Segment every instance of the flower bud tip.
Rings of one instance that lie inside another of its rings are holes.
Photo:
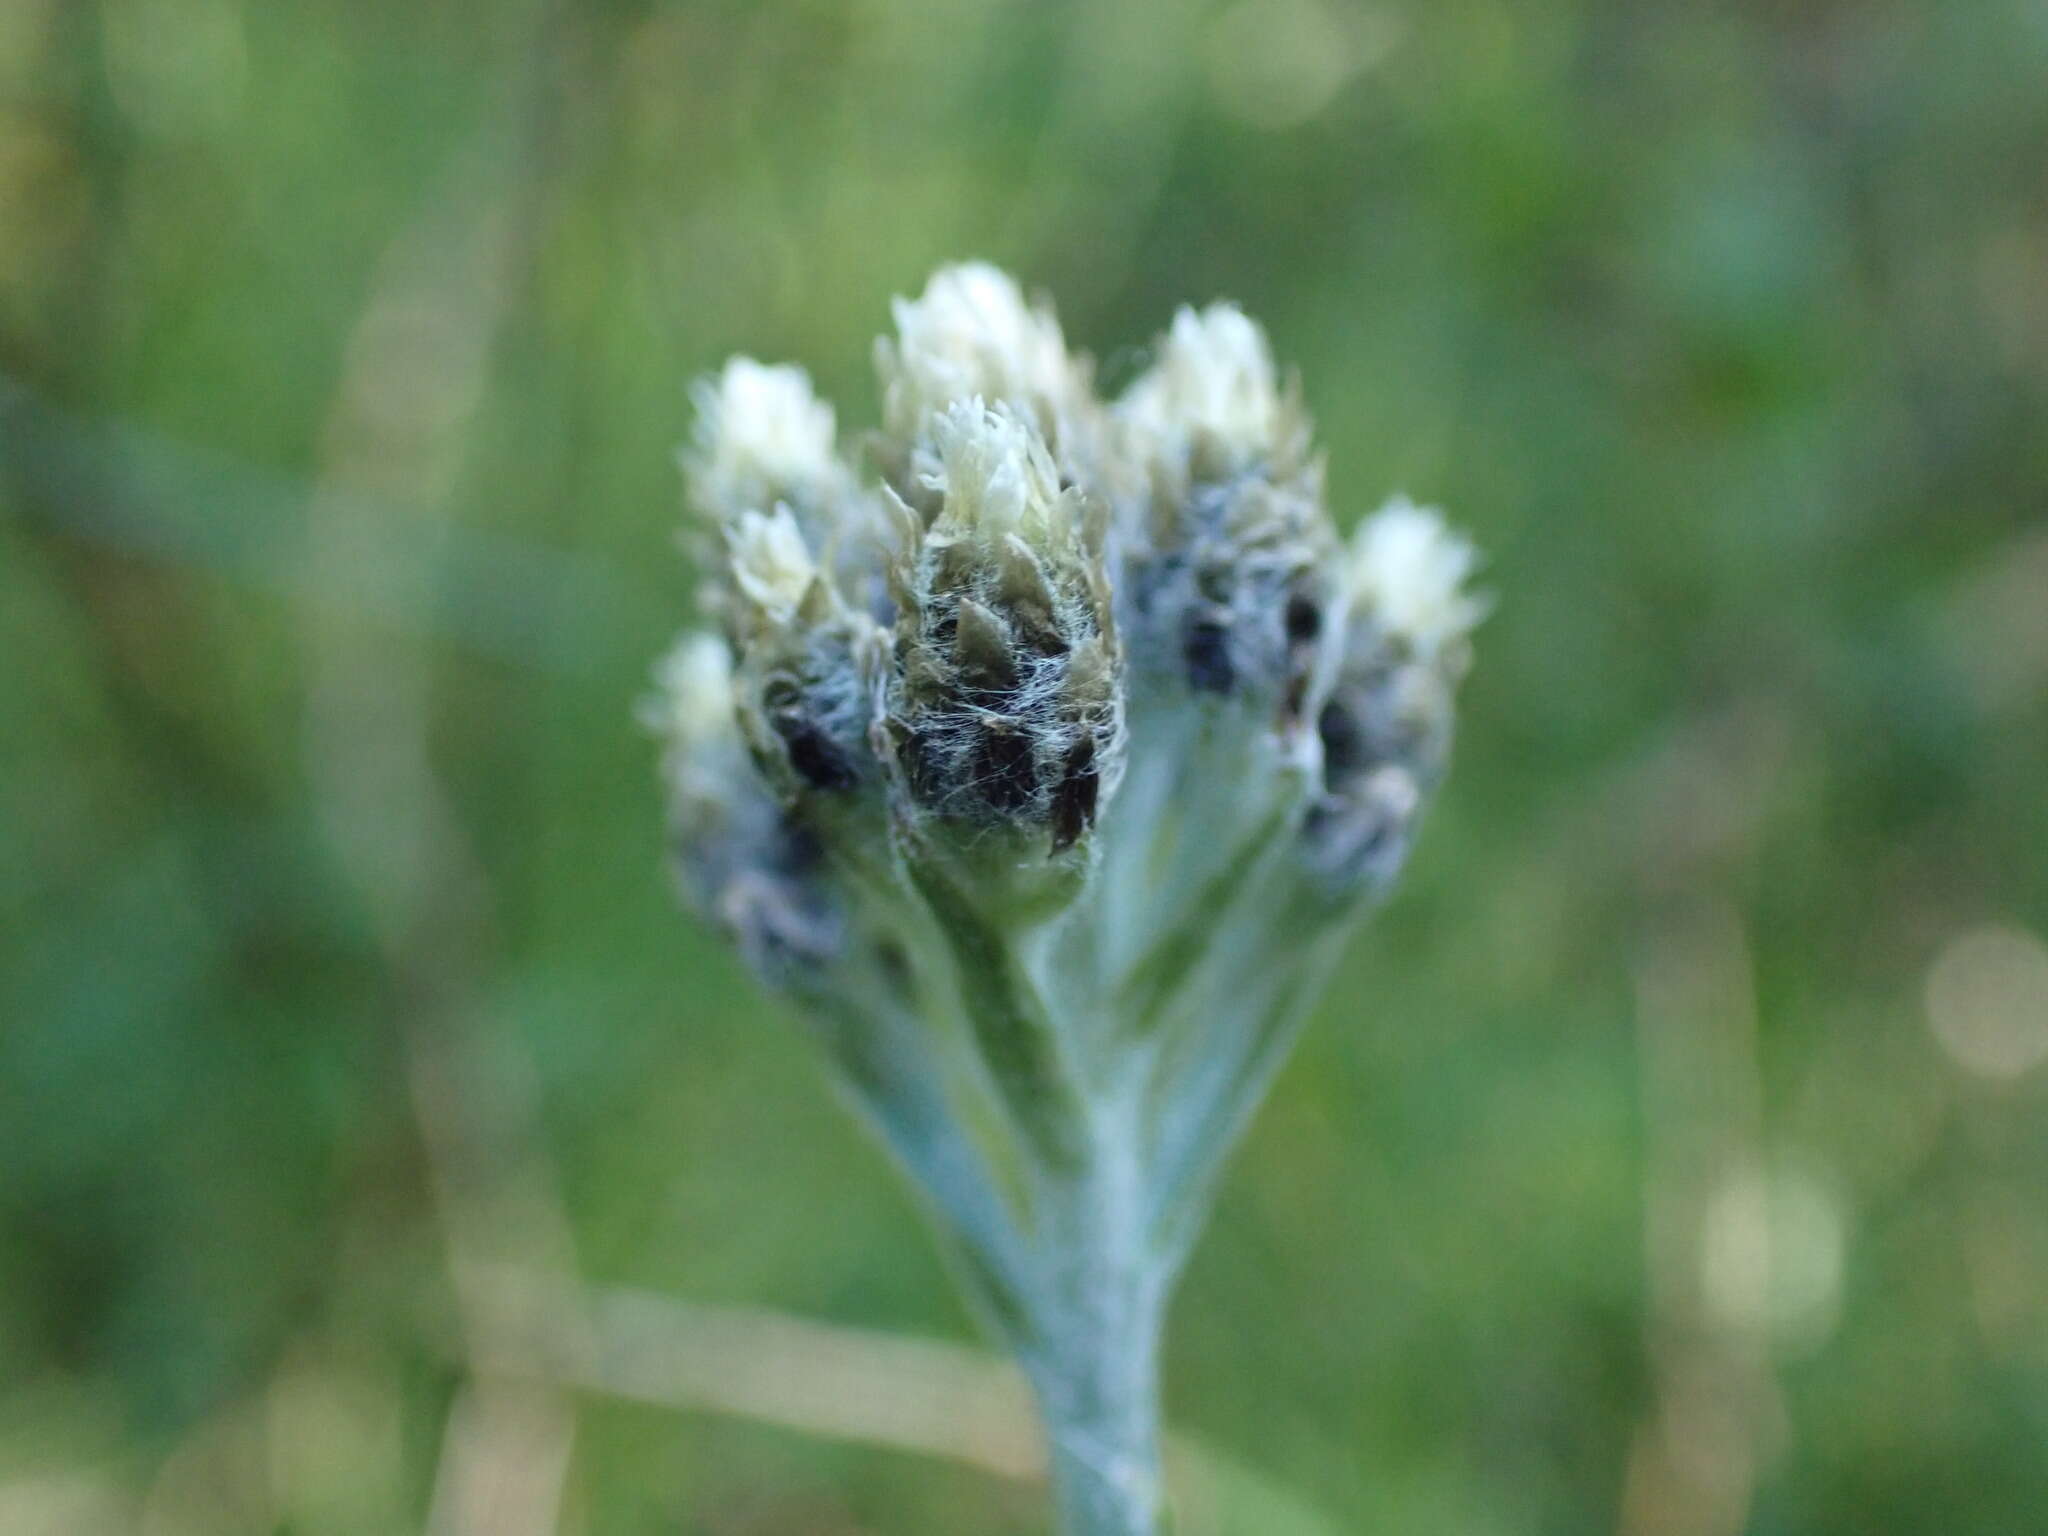
[[[1405,497],[1395,497],[1357,527],[1350,541],[1347,564],[1354,602],[1388,637],[1406,643],[1419,658],[1435,659],[1463,640],[1487,613],[1490,599],[1464,590],[1478,560],[1472,542],[1448,528],[1437,510],[1420,506]]]

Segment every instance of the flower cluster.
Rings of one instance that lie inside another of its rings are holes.
[[[939,1207],[985,1305],[1030,1369],[1046,1404],[1069,1519],[1080,1529],[1141,1529],[1148,1500],[1149,1364],[1097,1335],[1149,1339],[1225,1148],[1254,1105],[1351,918],[1396,875],[1447,760],[1455,691],[1483,605],[1466,591],[1475,553],[1432,512],[1396,499],[1341,538],[1327,510],[1309,416],[1257,325],[1226,303],[1176,314],[1145,373],[1106,401],[1053,315],[994,267],[942,268],[876,347],[883,420],[859,473],[804,372],[738,358],[696,388],[697,430],[683,460],[714,632],[688,634],[662,668],[650,719],[663,737],[671,824],[684,891],[768,982],[794,994],[844,1080]]]

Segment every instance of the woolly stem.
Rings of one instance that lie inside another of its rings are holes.
[[[1152,1247],[1146,1219],[1147,1194],[1132,1104],[1127,1100],[1100,1107],[1085,1165],[1043,1190],[1039,1285],[1035,1286],[1029,1336],[1018,1342],[1018,1353],[1034,1386],[1045,1425],[1056,1501],[1066,1536],[1157,1536],[1162,1508],[1158,1367],[1168,1276]]]

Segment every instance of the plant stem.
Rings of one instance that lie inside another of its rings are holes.
[[[1119,1103],[1097,1119],[1086,1167],[1046,1190],[1046,1223],[1039,1250],[1045,1266],[1034,1309],[1033,1336],[1020,1351],[1038,1397],[1047,1435],[1055,1497],[1066,1536],[1157,1536],[1162,1506],[1158,1368],[1167,1276],[1149,1241],[1135,1120]]]
[[[1055,1501],[1066,1536],[1157,1536],[1162,1498],[1156,1396],[1156,1338],[1140,1344],[1114,1340],[1079,1372],[1064,1367],[1055,1374],[1035,1371],[1048,1438]]]

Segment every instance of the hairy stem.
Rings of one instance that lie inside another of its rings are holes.
[[[1151,1245],[1145,1217],[1147,1198],[1134,1095],[1124,1095],[1097,1105],[1085,1164],[1042,1190],[1043,1227],[1036,1236],[1039,1261],[1029,1332],[1017,1348],[1036,1390],[1046,1428],[1056,1499],[1067,1536],[1156,1536],[1161,1510],[1158,1361],[1168,1278]]]

